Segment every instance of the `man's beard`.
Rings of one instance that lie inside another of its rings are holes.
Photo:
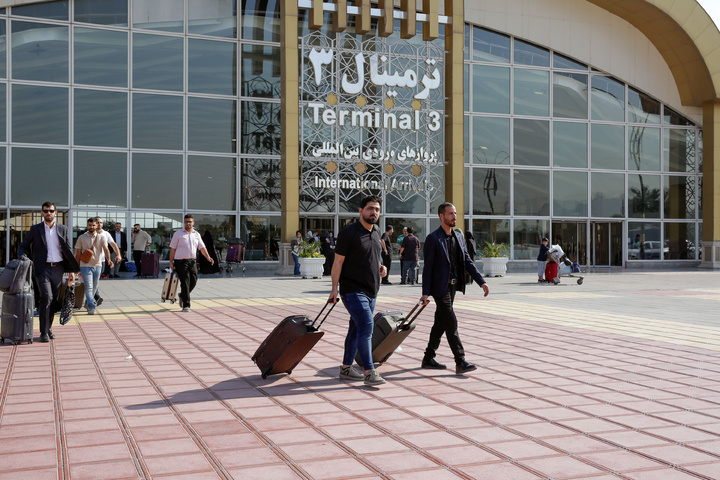
[[[371,224],[375,224],[378,222],[379,218],[380,217],[371,218],[370,216],[366,217],[364,216],[362,217],[365,222]]]

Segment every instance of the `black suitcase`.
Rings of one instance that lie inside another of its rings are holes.
[[[152,252],[150,253],[143,253],[141,257],[141,270],[140,275],[143,277],[149,276],[152,277],[159,277],[159,254]]]
[[[3,294],[2,303],[2,310],[0,324],[0,343],[4,343],[6,339],[12,340],[14,344],[24,341],[31,343],[33,342],[33,323],[34,297],[32,289],[15,294]]]
[[[260,370],[263,380],[269,375],[283,373],[291,374],[296,365],[301,361],[325,333],[318,330],[336,304],[328,301],[323,307],[314,321],[306,316],[292,316],[284,318],[260,345],[252,358]],[[316,328],[315,324],[325,310],[328,304],[332,305]]]
[[[379,365],[385,362],[415,328],[414,322],[426,306],[419,302],[413,308],[407,316],[400,311],[392,311],[378,312],[374,318],[374,328],[372,336],[372,359],[374,364]],[[362,366],[359,353],[356,356],[356,362]]]

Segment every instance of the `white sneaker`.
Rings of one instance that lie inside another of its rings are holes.
[[[372,369],[369,374],[366,375],[364,379],[364,384],[370,386],[376,386],[381,385],[387,383],[379,374],[376,369]]]
[[[358,381],[364,379],[364,375],[356,370],[352,366],[343,368],[341,365],[340,375],[339,373],[339,378],[345,380]]]
[[[181,311],[184,312],[189,312],[190,310],[190,308],[188,307],[183,307]]]

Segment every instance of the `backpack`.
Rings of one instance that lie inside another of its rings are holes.
[[[33,262],[27,256],[23,255],[20,258],[11,260],[0,274],[0,291],[10,294],[16,294],[21,292],[30,290],[32,287],[32,281],[31,279]]]

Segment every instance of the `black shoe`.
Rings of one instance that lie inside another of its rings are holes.
[[[463,361],[457,364],[456,367],[456,373],[458,374],[462,374],[470,372],[476,370],[477,368],[475,365],[471,364],[464,360]]]
[[[388,281],[383,281],[385,282],[381,282],[381,284],[386,285],[392,285],[392,283]]]
[[[407,283],[402,281],[401,280],[400,285],[406,285]]]
[[[48,331],[48,337],[51,339],[55,339],[55,335],[50,331],[49,333]]]
[[[101,297],[100,297],[95,300],[95,305],[96,307],[100,306],[103,302],[103,298]]]
[[[50,341],[49,337],[47,333],[42,333],[44,334],[41,334],[39,341],[43,343],[47,343]]]
[[[441,364],[436,360],[434,358],[427,360],[423,360],[421,366],[424,369],[431,369],[442,370],[447,369],[447,365]]]
[[[142,276],[139,274],[135,274],[133,278],[136,278]]]

